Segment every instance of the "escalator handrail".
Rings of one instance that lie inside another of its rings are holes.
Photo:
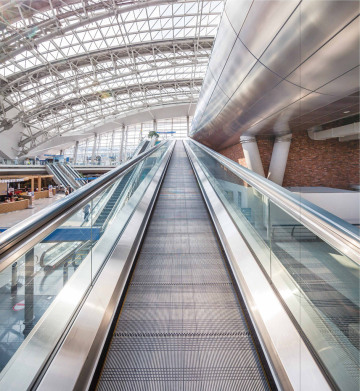
[[[164,141],[132,159],[116,167],[110,171],[104,174],[97,179],[83,186],[63,199],[62,199],[38,212],[23,221],[8,229],[0,235],[0,255],[8,251],[13,246],[20,241],[46,225],[50,221],[57,217],[88,196],[93,192],[127,170],[153,153],[162,146],[166,144],[166,139]],[[2,269],[1,266],[2,261],[0,261],[0,270]]]
[[[62,186],[66,187],[64,183],[62,178],[58,176],[56,171],[53,165],[49,163],[47,164],[46,165],[46,166],[48,170],[57,180],[61,185]]]
[[[53,163],[54,164],[51,164],[47,165],[51,168],[58,179],[62,184],[65,187],[73,187],[68,180],[59,169],[57,165]]]
[[[60,170],[68,180],[71,185],[72,188],[77,189],[82,185],[76,181],[73,176],[73,172],[69,171],[66,165],[62,163],[59,163],[59,166],[58,166]]]
[[[187,142],[192,143],[201,149],[243,180],[253,187],[296,220],[298,221],[341,253],[352,259],[355,263],[360,264],[360,240],[355,227],[345,221],[282,187],[254,172],[244,167],[194,140],[188,140]]]
[[[65,164],[65,168],[66,166],[67,168],[73,175],[74,180],[76,180],[76,178],[80,178],[81,177],[80,173],[79,173],[69,164]],[[86,182],[83,178],[82,180],[79,180],[79,181],[81,185],[82,186],[86,184]]]

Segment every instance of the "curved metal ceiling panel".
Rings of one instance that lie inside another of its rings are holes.
[[[354,1],[320,0],[306,0],[270,1],[227,0],[209,64],[211,72],[207,72],[192,125],[191,135],[199,141],[218,149],[238,143],[240,135],[280,134],[295,130],[304,130],[312,126],[343,117],[350,106],[354,109],[359,101],[359,2]]]
[[[49,1],[28,0],[15,3],[9,0],[1,5],[0,24],[2,31],[0,46],[0,92],[2,100],[0,121],[8,127],[9,122],[13,124],[22,123],[24,130],[20,145],[25,153],[41,140],[94,125],[109,117],[123,116],[128,112],[148,107],[189,103],[196,103],[223,8],[223,0],[115,0],[111,2],[100,0],[79,1],[75,0]]]

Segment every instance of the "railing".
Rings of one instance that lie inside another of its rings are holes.
[[[272,202],[283,210],[294,219],[322,238],[340,252],[347,256],[359,265],[360,263],[360,243],[359,230],[352,225],[332,214],[269,180],[238,164],[222,155],[199,143],[192,140],[191,142],[203,151],[211,156],[244,181],[254,188],[258,190]]]
[[[2,290],[2,305],[8,309],[6,315],[7,323],[1,322],[0,331],[2,345],[0,365],[0,389],[28,389],[49,357],[87,293],[91,288],[101,269],[109,256],[159,168],[170,155],[172,143],[164,142],[101,177],[8,230],[0,235],[0,286]],[[99,211],[98,205],[106,205],[111,190],[118,185],[125,175],[137,172],[139,166],[144,167],[144,172],[136,187],[125,188],[119,196],[123,200],[112,209],[108,217],[105,230],[95,224]],[[47,265],[42,256],[55,243],[62,243],[59,258],[55,263]],[[16,341],[12,333],[16,326]]]
[[[360,319],[359,302],[360,268],[359,264],[360,242],[357,228],[298,196],[232,161],[216,152],[192,140],[187,140],[186,144],[190,149],[231,218],[275,290],[290,313],[297,327],[304,336],[306,342],[335,388],[347,390],[359,390],[359,333]]]
[[[95,192],[101,191],[107,187],[120,175],[140,161],[144,159],[165,144],[167,142],[163,142],[150,150],[145,152],[133,159],[117,167],[79,189],[77,192],[72,193],[67,197],[57,202],[24,221],[9,229],[0,236],[0,271],[12,262],[11,258],[2,256],[6,251],[15,244],[36,230],[38,230],[43,226],[48,225],[49,221],[54,221],[54,219],[65,211],[83,201]]]
[[[37,166],[41,167],[45,165],[45,161],[44,163],[30,161],[26,161],[15,159],[0,159],[0,166],[14,166],[12,165],[19,166]]]

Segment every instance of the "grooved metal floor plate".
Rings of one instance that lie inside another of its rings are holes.
[[[239,304],[202,197],[182,143],[177,142],[137,263],[112,339],[97,387],[98,390],[250,390],[269,390],[265,376]]]

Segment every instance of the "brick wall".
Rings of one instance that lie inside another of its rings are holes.
[[[314,141],[309,138],[306,133],[301,133],[297,134],[293,134],[287,165],[284,178],[283,186],[322,186],[345,189],[349,189],[351,185],[360,183],[360,169],[359,141],[352,141],[341,143],[336,139],[332,139],[321,141]],[[266,176],[267,175],[273,147],[273,140],[266,138],[258,138],[258,145]],[[241,144],[237,144],[218,152],[246,167],[244,156]]]
[[[321,141],[313,141],[305,133],[293,135],[286,169],[284,179],[283,186],[322,186],[345,189],[349,189],[351,184],[360,184],[359,171],[359,141],[338,142],[338,139],[332,139]]]

